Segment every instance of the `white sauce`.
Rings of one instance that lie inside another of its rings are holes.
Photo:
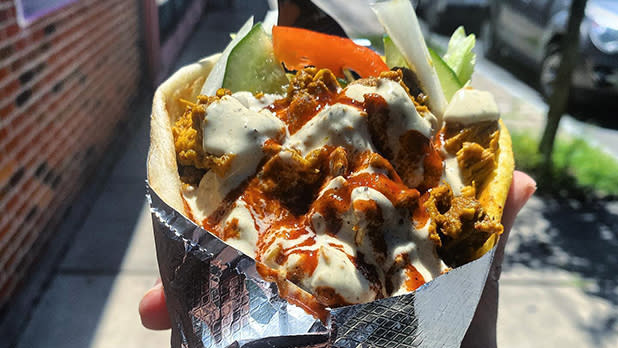
[[[326,145],[339,146],[343,146],[350,150],[354,150],[363,151],[368,150],[375,151],[369,133],[367,126],[367,114],[355,107],[343,104],[336,104],[331,106],[327,106],[304,125],[294,134],[287,139],[284,146],[297,150],[303,156]]]
[[[491,93],[484,91],[477,90],[469,88],[462,88],[456,92],[447,107],[444,114],[444,120],[447,124],[452,123],[456,123],[464,125],[464,126],[485,121],[497,121],[499,118],[499,109]]]
[[[261,152],[261,145],[269,138],[275,138],[281,135],[285,126],[276,116],[258,112],[248,109],[238,100],[230,96],[225,96],[208,106],[203,126],[203,147],[205,152],[219,156],[224,154],[237,155],[239,167],[244,165],[245,159],[255,163],[254,157]]]
[[[258,239],[258,231],[255,229],[254,220],[245,202],[240,199],[238,199],[233,208],[223,222],[223,227],[230,223],[235,219],[237,220],[238,238],[228,238],[226,242],[254,259],[256,256],[256,246]]]
[[[457,124],[467,126],[477,123],[488,121],[497,121],[499,118],[499,112],[498,107],[491,93],[470,88],[463,88],[455,93],[444,114],[444,119],[447,124]],[[444,171],[441,180],[447,183],[451,188],[455,196],[461,195],[461,189],[465,186],[456,156],[450,155],[443,151],[446,157],[444,161]]]
[[[255,173],[258,164],[264,155],[262,148],[263,143],[270,138],[280,138],[284,132],[285,126],[282,121],[268,111],[264,112],[258,112],[248,109],[239,101],[233,97],[225,96],[218,101],[208,106],[203,126],[203,145],[205,152],[219,156],[228,155],[232,156],[230,167],[221,179],[211,171],[206,174],[200,183],[200,191],[213,197],[205,198],[206,202],[200,206],[211,212],[221,201],[231,190]]]
[[[259,112],[267,106],[271,104],[276,100],[282,98],[283,96],[275,94],[263,94],[259,99],[254,96],[252,92],[244,91],[232,93],[232,97],[239,101],[244,107],[252,111]]]
[[[374,290],[370,288],[370,283],[349,259],[346,254],[330,246],[326,245],[319,249],[319,256],[317,266],[311,277],[302,282],[311,289],[316,289],[319,287],[328,287],[334,289],[342,298],[351,303],[362,303],[371,301],[375,299],[377,294]]]
[[[183,190],[183,196],[190,208],[195,220],[201,222],[216,210],[216,209],[223,200],[229,191],[231,191],[234,187],[229,184],[223,179],[219,178],[213,171],[209,171],[201,178],[198,188],[186,187]]]
[[[302,279],[299,285],[306,290],[314,293],[319,287],[326,287],[334,289],[345,301],[352,303],[368,302],[374,300],[378,294],[371,287],[370,283],[349,258],[348,255],[356,256],[356,248],[343,241],[339,238],[335,238],[327,234],[314,234],[311,230],[307,233],[295,240],[277,239],[263,255],[262,260],[265,264],[286,274],[300,267],[302,259],[296,251],[315,251],[317,255],[317,265],[312,274]],[[288,258],[281,266],[274,261],[281,250],[287,250]],[[315,244],[308,246],[296,246],[310,238],[314,238]],[[340,246],[343,251],[338,248],[332,245]]]
[[[410,97],[399,83],[388,79],[377,79],[377,86],[366,86],[359,84],[354,84],[347,87],[344,91],[347,97],[360,102],[364,102],[364,95],[372,93],[378,94],[385,100],[389,107],[389,119],[387,132],[391,141],[390,145],[392,149],[398,149],[398,140],[401,135],[410,130],[416,130],[428,138],[433,135],[432,122],[428,119],[423,117],[418,113],[414,104]]]
[[[444,161],[444,170],[440,181],[446,182],[450,187],[454,195],[457,196],[461,195],[461,189],[465,186],[462,177],[457,158],[449,155]]]
[[[382,266],[384,271],[388,270],[393,264],[397,256],[405,253],[409,253],[409,260],[425,278],[428,281],[439,275],[442,269],[439,265],[441,261],[435,252],[435,248],[432,241],[429,239],[428,224],[420,228],[416,227],[408,215],[402,213],[394,207],[390,201],[381,193],[373,189],[365,187],[359,187],[352,190],[352,200],[374,200],[380,209],[385,222],[381,228],[386,244],[387,254]],[[362,216],[359,222],[362,224]]]

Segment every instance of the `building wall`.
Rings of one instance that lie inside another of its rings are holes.
[[[130,101],[135,96],[141,75],[140,62],[139,0],[79,0],[34,22],[26,28],[20,28],[17,23],[14,0],[0,0],[0,309],[15,290],[33,264],[41,248],[53,235],[54,229],[76,194],[86,181],[113,135],[115,127],[126,117]]]

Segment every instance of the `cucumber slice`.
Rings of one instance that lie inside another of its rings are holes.
[[[237,43],[249,33],[253,27],[253,17],[250,17],[243,25],[235,35],[233,40],[228,44],[213,67],[202,87],[200,94],[208,96],[214,96],[217,90],[222,87],[223,80],[225,73],[228,58],[230,53]]]
[[[222,86],[234,92],[241,91],[249,91],[253,93],[283,93],[289,82],[282,67],[275,58],[273,49],[272,40],[262,27],[261,23],[257,23],[251,30],[232,50],[228,58],[227,64]]]
[[[449,102],[454,94],[463,86],[455,73],[444,61],[435,51],[428,47],[429,52],[432,59],[433,64],[437,74],[444,94],[446,98]]]
[[[399,50],[392,40],[389,36],[384,36],[383,40],[384,46],[384,50],[386,63],[389,68],[399,67],[403,67],[410,68],[404,57]]]

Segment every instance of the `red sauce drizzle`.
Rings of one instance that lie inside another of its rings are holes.
[[[405,273],[407,278],[405,281],[405,286],[407,291],[412,291],[416,289],[426,283],[423,277],[413,265],[408,264],[405,269]]]
[[[304,125],[323,109],[327,105],[332,104],[332,101],[335,95],[328,92],[323,92],[317,95],[313,95],[306,93],[301,93],[293,98],[287,98],[278,100],[266,108],[272,112],[287,125],[290,134],[294,134]]]
[[[431,188],[439,185],[442,176],[443,168],[443,159],[440,153],[434,145],[429,141],[425,150],[426,155],[423,160],[424,172],[424,180],[422,185],[421,190],[425,191]]]
[[[418,207],[419,208],[414,211],[413,218],[419,228],[425,226],[428,221],[429,221],[430,216],[425,206],[425,204],[430,197],[430,193],[426,191],[419,199]]]
[[[196,221],[191,210],[191,208],[186,200],[182,194],[181,197],[183,202],[183,206],[184,210],[187,215],[188,218],[193,221]]]

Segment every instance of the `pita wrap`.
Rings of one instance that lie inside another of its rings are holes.
[[[184,67],[175,73],[157,89],[154,97],[151,121],[151,140],[147,163],[149,185],[163,201],[185,216],[190,218],[192,214],[182,196],[182,183],[180,179],[172,130],[175,122],[183,113],[186,106],[181,100],[195,101],[204,82],[220,55],[217,54],[203,59],[196,63]],[[510,136],[504,124],[499,120],[499,132],[496,167],[486,178],[483,185],[476,190],[476,198],[487,215],[496,222],[500,221],[511,182],[514,165]],[[472,252],[473,256],[468,261],[478,258],[493,247],[498,239],[500,232],[491,235],[481,247],[476,249]]]

